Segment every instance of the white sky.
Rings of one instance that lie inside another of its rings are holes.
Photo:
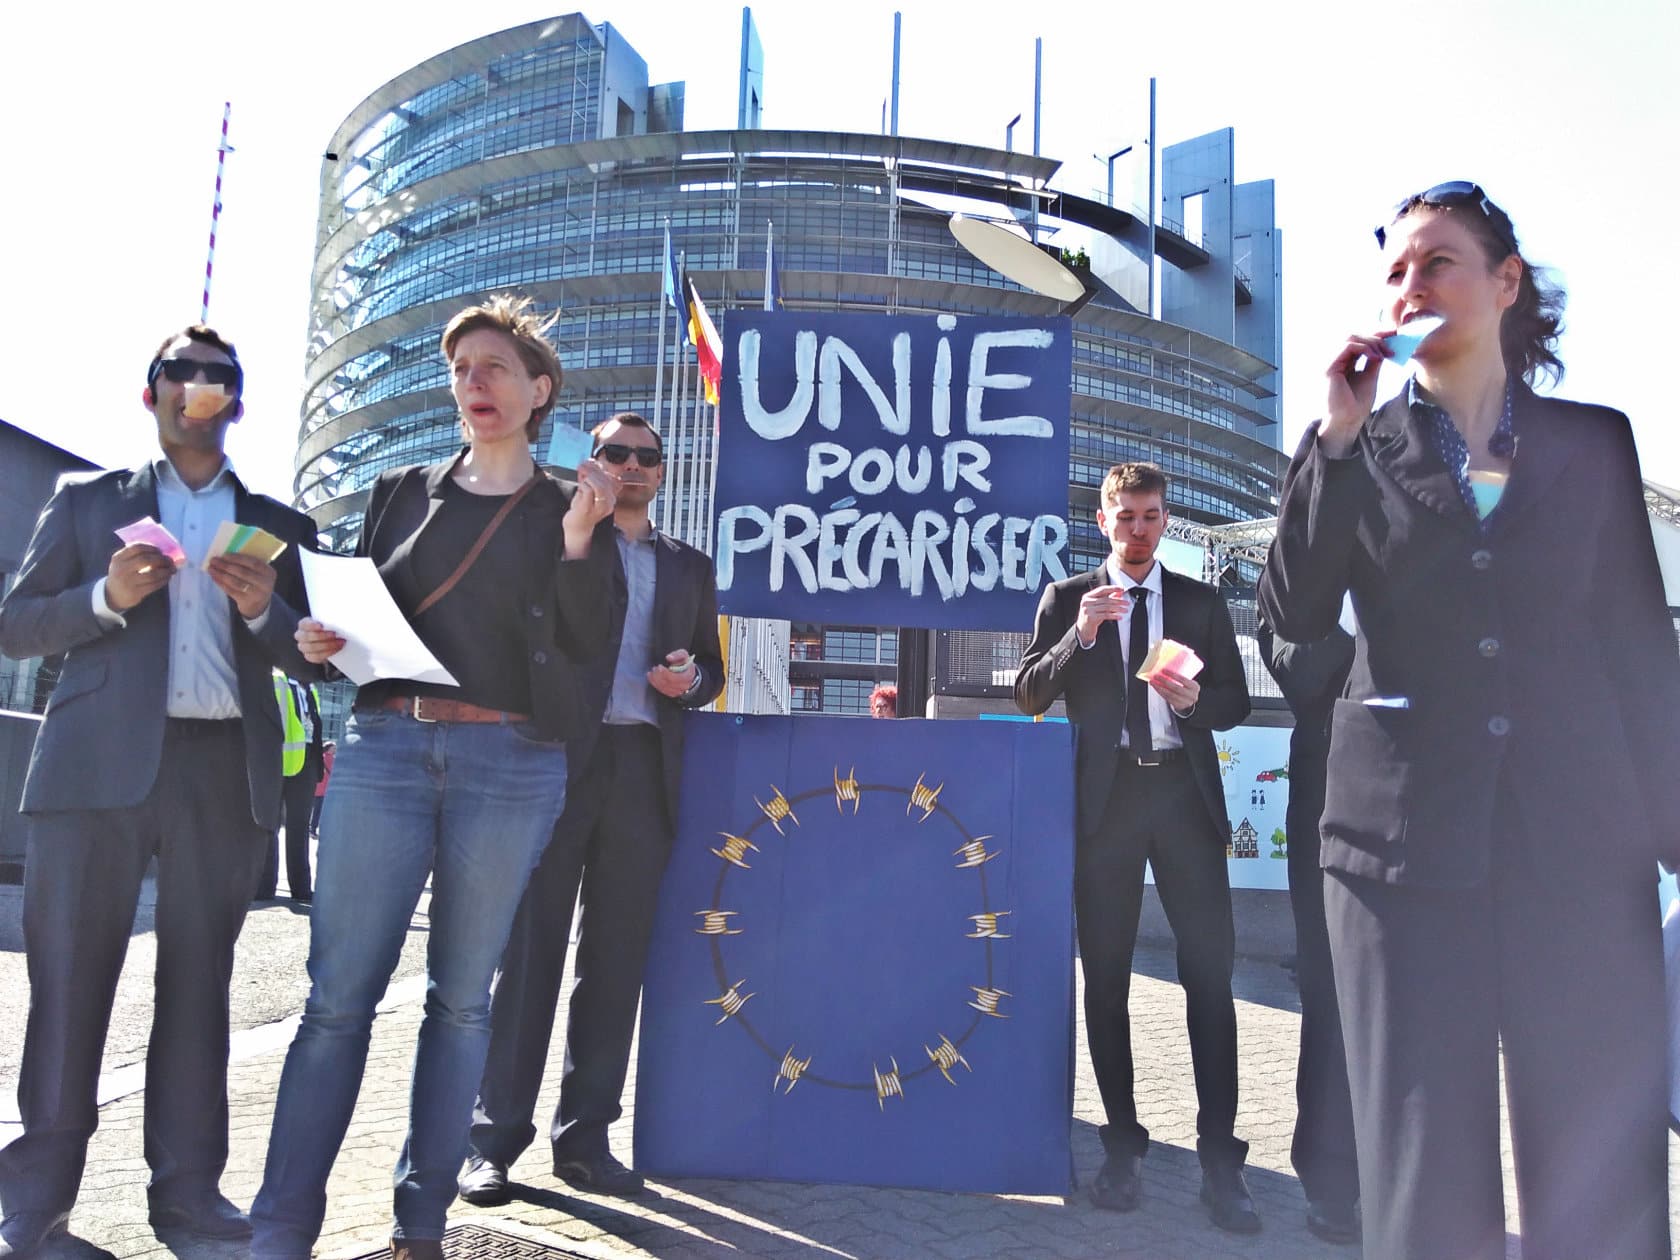
[[[1319,405],[1321,371],[1347,332],[1374,327],[1383,279],[1370,229],[1400,196],[1446,179],[1475,178],[1512,214],[1528,255],[1557,269],[1570,293],[1563,394],[1616,405],[1632,415],[1649,478],[1680,485],[1680,444],[1664,372],[1674,290],[1668,221],[1680,208],[1680,5],[1670,0],[1422,0],[1408,4],[1228,3],[1153,5],[905,1],[900,132],[1002,146],[1004,126],[1017,111],[1016,148],[1032,148],[1033,37],[1044,37],[1043,152],[1064,162],[1058,185],[1088,193],[1106,180],[1098,159],[1147,132],[1147,77],[1157,75],[1162,144],[1233,125],[1238,181],[1273,178],[1284,241],[1284,446],[1290,450]],[[421,60],[474,37],[568,10],[553,3],[317,0],[169,7],[94,0],[80,5],[25,3],[7,13],[0,50],[0,117],[7,119],[0,275],[0,418],[105,464],[135,462],[155,447],[151,419],[138,402],[145,364],[160,337],[197,317],[223,100],[234,103],[210,320],[238,343],[248,371],[247,414],[229,446],[243,475],[258,488],[289,498],[322,150],[339,122],[377,86]],[[890,81],[893,4],[768,0],[753,7],[766,53],[766,126],[876,132]],[[593,22],[610,21],[647,60],[652,82],[686,79],[689,129],[735,125],[740,8],[720,3],[615,0],[583,10]]]

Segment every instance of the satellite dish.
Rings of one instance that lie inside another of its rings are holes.
[[[954,213],[949,222],[950,232],[972,255],[1007,278],[1036,293],[1064,303],[1073,302],[1088,297],[1086,286],[1068,268],[1024,237],[994,223]]]

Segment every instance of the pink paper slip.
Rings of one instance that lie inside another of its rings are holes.
[[[1204,667],[1204,663],[1195,651],[1187,646],[1170,639],[1162,639],[1153,646],[1143,663],[1137,671],[1137,676],[1148,683],[1159,670],[1169,670],[1186,679],[1193,679]]]
[[[119,528],[114,532],[125,545],[142,544],[151,545],[168,557],[178,566],[184,566],[188,559],[183,547],[166,528],[150,516],[146,516],[128,525]]]

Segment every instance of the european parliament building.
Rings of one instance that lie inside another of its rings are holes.
[[[1074,319],[1069,518],[1073,567],[1095,565],[1107,549],[1092,520],[1100,476],[1117,460],[1151,458],[1170,474],[1175,517],[1212,524],[1272,516],[1284,461],[1277,436],[1282,272],[1270,181],[1235,184],[1230,129],[1161,148],[1159,215],[1059,188],[1057,159],[928,137],[762,129],[763,56],[749,13],[744,13],[738,129],[685,131],[683,83],[650,84],[646,63],[615,27],[574,14],[502,31],[443,52],[376,89],[336,129],[323,161],[295,495],[333,549],[353,547],[371,482],[384,469],[452,454],[458,432],[439,340],[446,319],[486,292],[517,288],[560,315],[555,332],[566,383],[538,448],[564,467],[555,428],[587,429],[617,409],[656,417],[655,396],[671,393],[658,368],[673,323],[661,296],[665,227],[714,317],[762,303],[771,234],[784,302],[791,309],[1049,316],[1070,308],[1012,282],[969,253],[949,231],[952,212],[1021,226],[1073,263],[1088,292]],[[907,671],[921,694],[996,697],[1022,637],[799,624],[739,645],[730,683],[757,696],[730,707],[862,713],[873,683]],[[683,538],[705,537],[710,425],[666,432],[673,462],[656,519]],[[1150,252],[1161,261],[1157,319],[1151,317]]]

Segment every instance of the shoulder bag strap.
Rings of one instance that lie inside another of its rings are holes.
[[[416,607],[410,619],[417,618],[444,597],[465,575],[499,529],[526,495],[544,479],[540,470],[512,494],[487,524],[455,570]]]

